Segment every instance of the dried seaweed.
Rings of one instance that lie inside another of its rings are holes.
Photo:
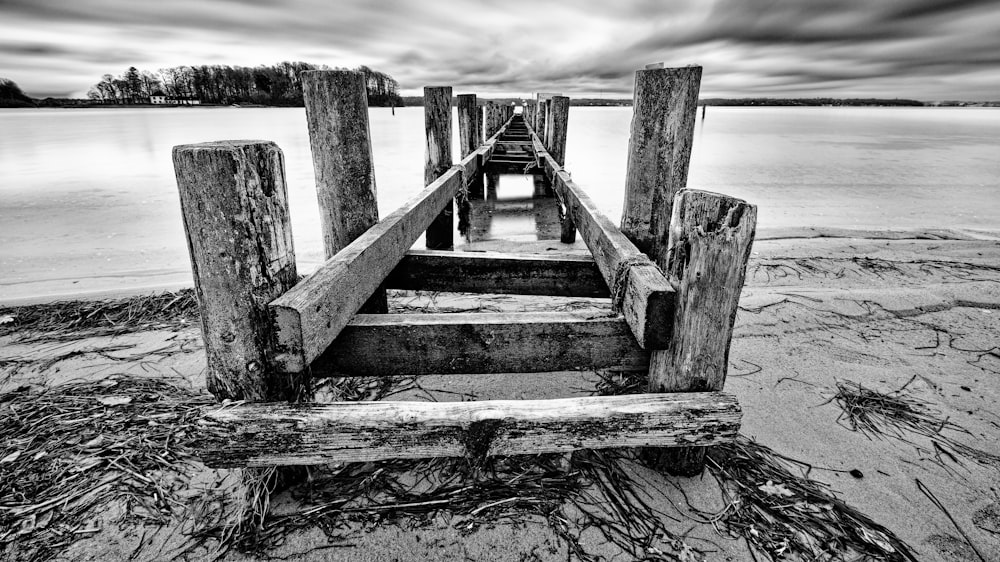
[[[927,403],[919,399],[907,390],[912,378],[902,388],[888,392],[881,392],[852,381],[837,381],[837,393],[831,398],[842,410],[837,422],[853,431],[860,432],[871,439],[889,437],[905,442],[926,453],[935,461],[943,466],[946,458],[956,462],[960,456],[1000,470],[1000,456],[976,448],[959,441],[943,432],[969,433],[963,427],[944,417]],[[930,443],[929,449],[911,439],[915,436],[926,438]]]
[[[67,545],[93,531],[87,511],[116,497],[127,497],[131,514],[150,522],[163,523],[180,507],[174,493],[184,486],[188,465],[194,458],[187,443],[197,431],[195,424],[201,406],[215,402],[212,398],[162,380],[114,376],[98,382],[65,384],[38,392],[23,388],[0,395],[0,444],[0,530],[0,544],[5,549],[15,548],[27,560],[46,559]]]
[[[10,317],[10,321],[0,325],[0,336],[16,334],[21,341],[62,341],[69,338],[75,339],[84,336],[118,335],[139,330],[165,329],[189,326],[198,321],[199,316],[197,300],[193,289],[183,289],[179,291],[108,300],[80,301],[65,301],[0,309],[0,317]]]

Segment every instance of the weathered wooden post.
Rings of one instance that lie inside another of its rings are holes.
[[[621,229],[639,249],[656,261],[665,255],[672,204],[676,193],[686,186],[702,70],[701,66],[671,69],[657,68],[636,71],[634,105],[627,169],[626,187]]]
[[[538,103],[539,109],[536,118],[535,132],[544,146],[546,141],[545,136],[545,130],[547,123],[546,116],[547,118],[548,100],[543,100]]]
[[[302,74],[303,93],[314,168],[326,259],[330,258],[379,221],[378,214],[374,168],[370,138],[366,86],[364,76],[357,71],[307,71]],[[385,289],[379,289],[361,310],[366,313],[383,313],[387,311]]]
[[[451,138],[452,134],[452,114],[451,109],[452,87],[424,87],[425,129],[425,153],[424,184],[429,185],[452,166]],[[426,248],[433,250],[445,250],[452,249],[454,245],[453,205],[450,200],[425,233]]]
[[[649,392],[691,392],[723,389],[733,326],[756,223],[756,207],[738,199],[718,194],[685,189],[701,78],[700,66],[675,69],[651,68],[637,72],[622,231],[664,271],[677,293],[672,327],[672,337],[668,349],[651,352],[648,388]],[[689,476],[703,471],[705,451],[703,447],[647,449],[645,456],[667,472]]]
[[[460,144],[460,150],[461,158],[465,158],[469,154],[477,149],[481,143],[481,135],[478,135],[477,98],[476,94],[461,94],[457,96],[458,121]]]
[[[308,381],[302,374],[283,374],[274,372],[269,363],[269,347],[273,340],[272,324],[267,304],[297,284],[297,272],[287,202],[283,153],[274,143],[266,141],[221,141],[173,147],[173,159],[200,312],[207,359],[207,388],[219,399],[262,401],[294,400],[307,397]]]
[[[548,148],[549,152],[560,166],[565,166],[566,143],[568,128],[569,98],[565,96],[555,96],[550,99],[549,108],[548,128],[550,136]],[[561,233],[560,240],[564,243],[574,243],[576,238],[576,226],[570,214],[566,208],[560,215],[561,223]]]

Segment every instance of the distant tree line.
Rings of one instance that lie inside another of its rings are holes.
[[[150,96],[161,95],[179,99],[196,99],[205,104],[253,104],[277,106],[304,106],[300,73],[309,70],[330,70],[329,66],[300,62],[283,62],[274,65],[250,67],[215,65],[181,66],[163,69],[155,73],[131,67],[117,77],[107,74],[87,92],[90,99],[103,104],[149,104]],[[370,106],[404,105],[398,93],[399,83],[389,75],[362,65],[355,70],[364,74]]]
[[[34,100],[24,94],[18,85],[13,81],[9,79],[0,77],[0,107],[30,107],[34,106]]]

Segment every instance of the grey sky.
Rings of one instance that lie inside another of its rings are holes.
[[[1000,0],[580,0],[555,3],[536,0],[369,0],[0,0],[0,75],[14,80],[33,96],[80,96],[105,73],[120,74],[131,64],[145,70],[192,64],[258,65],[290,60],[351,67],[364,64],[395,76],[405,94],[418,93],[424,85],[453,85],[457,93],[526,94],[539,90],[581,95],[630,96],[633,71],[651,62],[666,62],[668,66],[704,65],[702,97],[902,97],[929,100],[951,99],[1000,100]]]

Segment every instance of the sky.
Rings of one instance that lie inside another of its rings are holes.
[[[659,61],[670,67],[703,66],[702,97],[874,97],[930,100],[1000,100],[1000,0],[568,0],[561,2],[525,0],[0,0],[0,76],[14,80],[31,97],[80,97],[106,73],[120,75],[130,66],[152,71],[179,65],[216,64],[251,66],[296,60],[344,68],[366,65],[394,76],[404,95],[418,95],[424,86],[452,85],[457,93],[528,96],[534,92],[557,92],[576,97],[631,97],[635,70]]]

